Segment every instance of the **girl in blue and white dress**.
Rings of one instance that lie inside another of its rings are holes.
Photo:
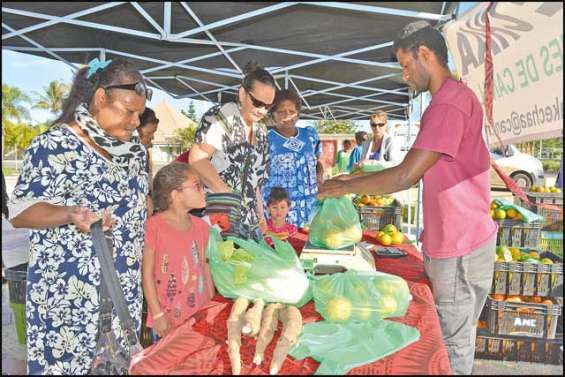
[[[269,155],[269,174],[268,179],[262,189],[262,195],[266,203],[273,187],[283,187],[287,192],[291,202],[291,207],[287,218],[287,222],[301,228],[310,221],[314,210],[318,189],[317,178],[323,176],[323,166],[320,161],[322,151],[320,139],[316,130],[312,127],[296,127],[300,112],[301,105],[300,98],[296,92],[291,90],[280,90],[276,95],[273,107],[273,116],[276,126],[268,131]]]

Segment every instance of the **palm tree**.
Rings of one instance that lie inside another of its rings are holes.
[[[44,93],[32,92],[37,96],[37,100],[35,101],[34,108],[38,108],[43,110],[47,110],[56,116],[62,111],[62,107],[64,99],[68,94],[69,90],[69,86],[59,81],[55,80],[56,81],[51,81],[47,87],[44,87]]]
[[[30,119],[29,109],[23,104],[31,102],[30,98],[22,91],[18,87],[13,87],[3,83],[2,86],[2,160],[4,156],[5,146],[6,128],[14,124],[13,121],[19,122],[23,119]]]
[[[22,91],[18,87],[13,87],[3,83],[2,86],[2,124],[5,124],[6,122],[15,121],[19,122],[23,119],[29,119],[30,117],[29,111],[24,104],[31,103],[30,98]]]

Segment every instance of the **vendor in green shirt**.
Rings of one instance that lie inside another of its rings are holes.
[[[352,149],[352,144],[350,140],[344,140],[342,145],[343,147],[344,148],[337,153],[336,162],[337,173],[347,172],[347,168],[349,163],[349,160]]]

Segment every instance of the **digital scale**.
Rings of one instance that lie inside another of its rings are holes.
[[[363,242],[350,246],[335,250],[313,246],[308,239],[300,255],[300,259],[305,270],[308,271],[313,271],[315,275],[328,274],[343,272],[347,270],[366,271],[376,271],[374,257],[368,249],[374,245]]]

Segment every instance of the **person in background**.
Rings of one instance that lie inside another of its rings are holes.
[[[554,186],[558,188],[562,188],[563,186],[563,159],[561,159],[561,161],[559,171],[557,176],[555,185]]]
[[[155,112],[150,108],[146,107],[144,112],[140,117],[140,124],[137,129],[141,144],[146,147],[148,159],[147,164],[147,169],[150,181],[152,180],[153,174],[153,167],[151,153],[152,142],[154,138],[154,135],[158,128],[159,120],[156,116]],[[153,204],[151,196],[151,183],[150,185],[150,189],[147,201],[148,216],[151,216],[153,212]]]
[[[191,209],[204,207],[205,203],[203,187],[195,171],[186,163],[172,162],[159,170],[155,176],[153,193],[156,212],[148,221],[145,228],[145,244],[143,258],[143,288],[148,307],[147,326],[153,329],[155,340],[166,335],[169,330],[183,323],[211,299],[215,292],[214,286],[205,256],[209,233],[209,226],[203,220],[188,213]]]
[[[273,187],[270,194],[267,202],[267,206],[269,217],[266,221],[267,225],[267,230],[266,235],[276,237],[279,239],[284,241],[293,236],[297,231],[297,227],[286,222],[287,215],[291,206],[291,203],[286,190],[280,187]],[[272,246],[272,241],[267,236],[266,240]]]
[[[268,178],[262,190],[263,198],[266,202],[273,187],[282,187],[287,191],[292,205],[289,212],[287,221],[298,227],[303,227],[309,220],[312,214],[318,188],[318,180],[323,177],[323,166],[320,160],[322,150],[319,136],[314,127],[297,127],[296,124],[300,117],[301,103],[300,96],[293,90],[280,90],[276,95],[273,107],[273,116],[277,127],[268,131],[269,151],[269,173]]]
[[[209,191],[207,198],[207,209],[231,207],[228,212],[235,214],[234,224],[229,223],[230,229],[223,234],[234,233],[244,238],[251,238],[258,240],[262,238],[261,231],[264,227],[265,222],[260,188],[267,179],[268,153],[267,131],[265,125],[260,122],[267,113],[274,101],[276,88],[275,81],[271,74],[255,62],[249,62],[244,69],[245,76],[239,89],[236,102],[230,102],[213,107],[203,115],[195,136],[195,141],[188,156],[190,164],[199,174]]]
[[[347,167],[347,171],[351,172],[357,165],[361,159],[361,154],[363,150],[363,143],[368,140],[368,136],[367,132],[363,131],[359,131],[355,133],[356,147],[352,151],[350,155],[349,162]]]
[[[384,111],[379,110],[370,116],[369,120],[373,135],[371,139],[364,142],[361,154],[360,163],[366,160],[386,161],[391,163],[392,166],[397,165],[399,156],[399,149],[391,136],[386,131],[388,117]]]
[[[407,190],[423,177],[424,232],[421,237],[425,272],[431,283],[433,295],[452,369],[455,374],[471,374],[474,361],[476,325],[492,284],[497,233],[497,226],[490,216],[490,155],[482,136],[483,114],[481,104],[472,90],[463,83],[453,79],[447,64],[447,48],[442,33],[424,21],[417,21],[404,27],[394,42],[393,49],[402,68],[404,79],[415,92],[431,91],[432,99],[421,119],[421,126],[416,140],[400,165],[382,171],[352,176],[341,176],[325,182],[320,191],[320,197],[339,196],[349,193],[381,195]]]
[[[347,172],[347,168],[349,163],[349,159],[353,148],[350,140],[343,140],[342,146],[342,150],[338,151],[336,158],[336,167],[337,173]]]
[[[14,228],[30,228],[30,250],[26,290],[27,371],[30,375],[54,374],[75,375],[88,373],[95,354],[99,330],[100,294],[99,290],[101,273],[90,231],[91,224],[101,218],[107,235],[113,243],[115,256],[114,263],[130,314],[138,331],[141,326],[141,312],[143,297],[141,287],[141,258],[143,250],[143,232],[147,216],[146,202],[149,186],[146,149],[140,144],[137,129],[140,115],[144,112],[146,100],[150,100],[152,91],[146,87],[142,74],[127,61],[115,59],[104,62],[94,59],[86,66],[77,71],[68,97],[64,100],[62,113],[48,130],[35,138],[26,152],[21,172],[9,203],[10,220]],[[115,336],[125,349],[129,347],[119,320],[113,318],[112,327]]]

